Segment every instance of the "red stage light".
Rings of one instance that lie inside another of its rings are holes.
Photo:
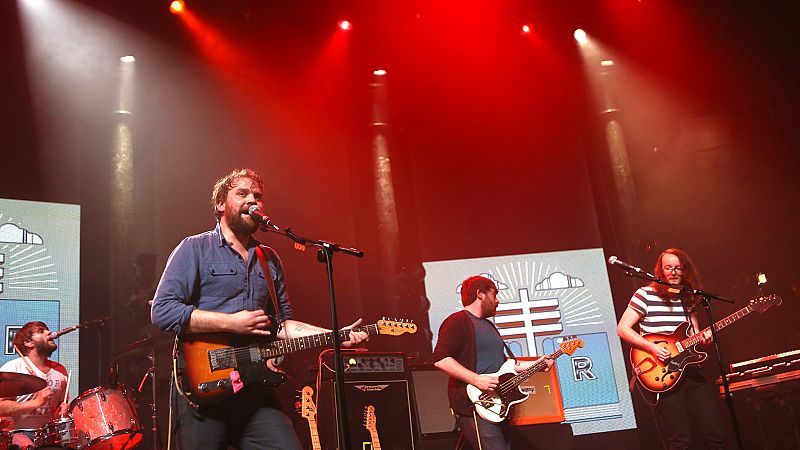
[[[530,34],[533,30],[533,26],[530,24],[524,24],[521,28],[522,35],[523,34]]]
[[[185,10],[185,2],[182,0],[175,0],[170,3],[170,12],[173,14],[177,15],[181,15]]]
[[[350,21],[346,20],[342,20],[338,22],[338,26],[340,30],[344,31],[348,31],[352,30],[352,24]]]

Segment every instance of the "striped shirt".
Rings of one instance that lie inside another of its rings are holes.
[[[684,310],[681,300],[677,297],[665,300],[658,296],[652,287],[646,286],[637,290],[633,295],[628,306],[640,314],[640,333],[644,335],[653,333],[670,334],[682,323],[688,321],[688,315]]]

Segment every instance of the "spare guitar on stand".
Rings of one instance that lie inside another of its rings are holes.
[[[312,446],[312,450],[323,450],[320,442],[317,424],[317,409],[313,397],[313,388],[309,386],[305,386],[302,390],[301,411],[301,416],[307,420],[309,428]]]

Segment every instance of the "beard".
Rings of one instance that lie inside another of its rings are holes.
[[[251,217],[242,215],[247,213],[247,209],[239,210],[233,210],[232,208],[226,207],[224,215],[229,228],[236,234],[243,234],[250,235],[254,233],[258,230],[258,225]]]
[[[54,341],[48,341],[41,342],[35,342],[37,352],[39,355],[43,355],[47,357],[51,356],[57,348],[57,346]]]
[[[490,301],[487,299],[482,302],[481,307],[483,314],[484,318],[493,317],[496,313],[496,308],[497,308],[494,303],[495,302]]]

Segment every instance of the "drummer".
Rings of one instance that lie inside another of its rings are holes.
[[[50,421],[67,415],[68,405],[64,397],[67,389],[68,372],[65,367],[48,358],[57,348],[53,335],[44,322],[28,322],[14,335],[13,344],[25,358],[21,357],[10,361],[0,367],[0,371],[22,373],[36,376],[46,381],[47,387],[38,392],[9,399],[0,399],[0,416],[10,416],[14,419],[12,445],[24,449],[34,445],[34,434],[31,430],[37,429],[45,425]]]

